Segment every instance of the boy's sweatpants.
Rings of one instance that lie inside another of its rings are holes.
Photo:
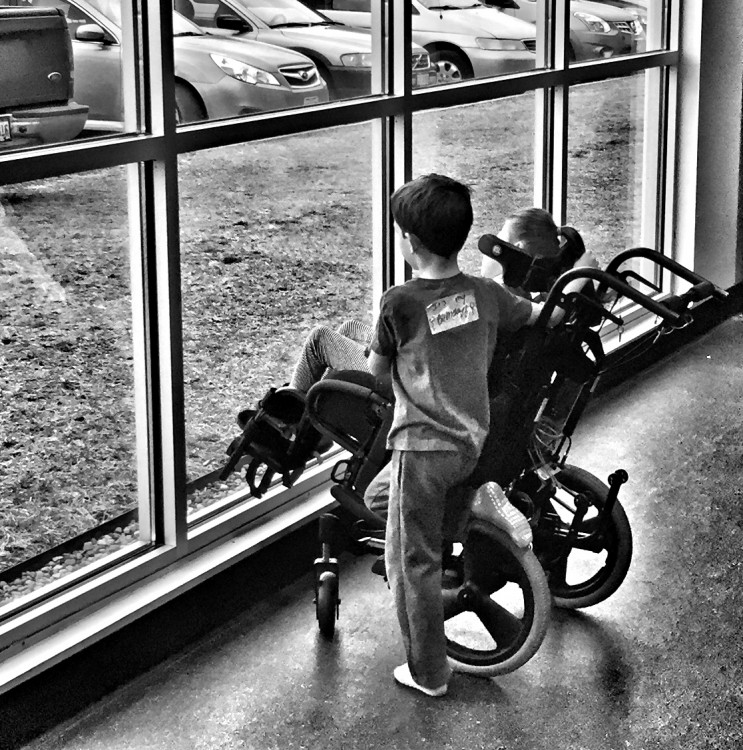
[[[448,682],[451,672],[447,662],[443,605],[441,589],[442,573],[441,563],[445,521],[451,527],[464,511],[468,494],[457,488],[474,470],[476,459],[453,451],[396,451],[392,452],[389,510],[386,531],[385,558],[386,571],[394,600],[410,671],[417,683],[427,688],[437,688]]]

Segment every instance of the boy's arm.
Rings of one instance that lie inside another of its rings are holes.
[[[369,350],[368,361],[369,370],[376,378],[383,379],[390,377],[391,363],[391,358],[378,354],[372,350]]]
[[[496,260],[484,255],[481,262],[481,276],[498,280],[502,278],[503,272],[503,267]]]
[[[541,313],[544,306],[544,302],[532,302],[532,311],[526,323],[527,326],[531,326],[535,324]],[[565,310],[558,306],[556,306],[551,313],[547,326],[551,328],[557,325],[564,316]]]
[[[589,252],[586,252],[573,264],[573,269],[578,269],[583,267],[594,268],[599,268],[600,266],[596,258]],[[562,293],[566,295],[568,294],[578,292],[582,289],[589,280],[590,279],[576,279],[565,286]]]
[[[391,389],[391,358],[378,354],[370,349],[368,356],[368,366],[370,371],[384,390]]]

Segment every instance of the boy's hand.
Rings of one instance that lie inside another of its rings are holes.
[[[391,362],[390,358],[378,354],[372,350],[369,351],[368,363],[370,372],[378,379],[387,384],[391,381]]]

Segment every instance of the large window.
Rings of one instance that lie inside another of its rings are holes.
[[[321,2],[229,0],[146,3],[142,0],[3,0],[0,13],[39,7],[57,9],[45,22],[58,49],[64,92],[55,94],[59,116],[78,125],[49,130],[22,122],[39,55],[2,62],[0,100],[0,225],[3,288],[0,375],[4,397],[0,516],[0,661],[83,619],[88,608],[112,604],[132,586],[163,579],[229,539],[241,539],[237,556],[281,532],[282,513],[294,527],[329,505],[326,483],[333,461],[318,461],[289,488],[276,481],[264,498],[252,498],[237,473],[224,483],[214,477],[237,430],[234,417],[269,388],[287,382],[303,339],[316,324],[339,325],[349,318],[371,323],[379,293],[406,273],[396,257],[387,207],[392,190],[413,175],[445,172],[472,185],[477,219],[463,259],[466,270],[479,272],[478,235],[497,232],[506,215],[519,208],[539,205],[580,230],[600,259],[639,241],[668,251],[667,215],[672,189],[678,10],[669,3],[604,2],[605,14],[576,0],[452,3],[329,0]],[[333,33],[344,41],[333,58],[320,44]],[[274,525],[253,543],[250,532],[269,517]],[[458,36],[447,32],[447,19],[457,19]]]
[[[470,273],[480,273],[482,256],[477,246],[481,234],[497,234],[508,216],[519,209],[531,206],[534,201],[534,97],[531,93],[466,106],[416,113],[413,118],[413,173],[417,175],[432,172],[455,175],[471,187],[474,216],[473,228],[460,258],[462,268]]]
[[[224,458],[225,439],[235,431],[235,414],[253,405],[272,387],[288,382],[305,336],[315,325],[341,326],[347,319],[372,323],[372,237],[370,157],[371,128],[363,124],[182,155],[179,161],[185,405],[189,477],[195,478],[218,467]]]
[[[126,176],[120,167],[0,188],[0,230],[2,237],[3,302],[3,407],[1,416],[3,440],[2,503],[0,531],[0,607],[62,580],[138,538],[135,406],[136,401]]]
[[[643,209],[648,203],[644,200],[642,175],[643,165],[644,93],[642,74],[576,86],[571,90],[568,135],[567,220],[580,229],[587,244],[603,264],[623,249],[641,244],[641,222]]]

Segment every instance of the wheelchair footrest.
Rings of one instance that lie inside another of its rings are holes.
[[[285,387],[279,389],[271,388],[261,400],[257,409],[244,409],[238,415],[237,421],[243,433],[232,442],[227,450],[230,458],[221,475],[222,480],[235,468],[241,457],[247,456],[251,459],[245,477],[253,496],[260,497],[269,487],[275,475],[279,475],[285,486],[290,487],[303,472],[306,462],[318,452],[322,437],[305,416],[305,399],[303,394],[293,389]]]

